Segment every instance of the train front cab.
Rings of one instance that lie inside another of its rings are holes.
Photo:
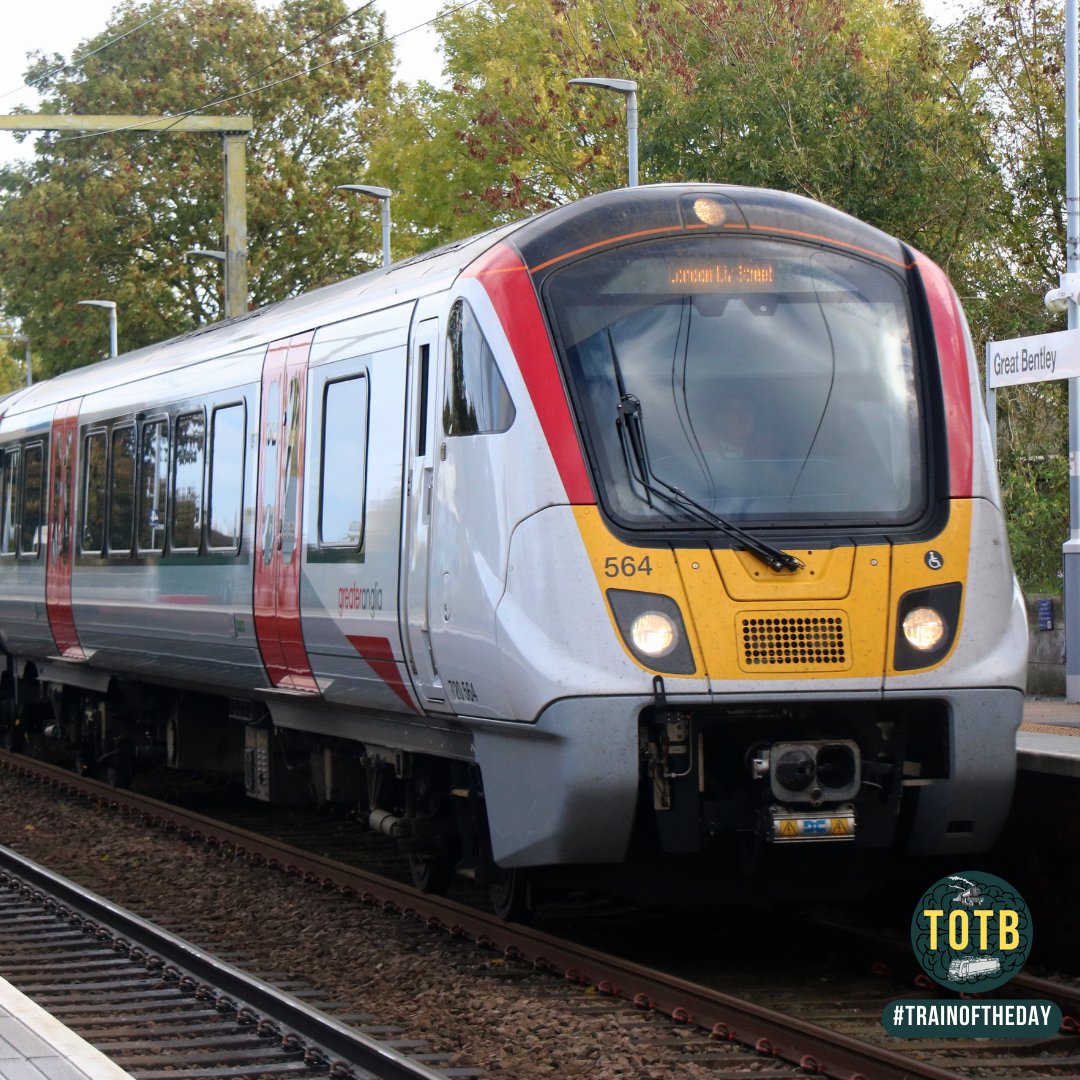
[[[512,263],[527,267],[550,332],[588,474],[587,496],[551,400],[542,421],[571,504],[518,527],[509,563],[536,566],[560,553],[544,599],[597,586],[604,600],[606,643],[584,616],[566,643],[567,666],[577,672],[581,649],[596,662],[591,695],[560,698],[558,679],[528,738],[529,770],[522,771],[518,741],[486,726],[475,733],[496,862],[505,867],[621,860],[647,849],[679,856],[739,851],[742,863],[814,860],[824,848],[899,850],[918,854],[978,852],[992,845],[1008,810],[1015,770],[1014,737],[1022,712],[1026,625],[1012,569],[969,335],[951,286],[931,262],[866,225],[796,197],[747,190],[656,188],[613,216],[589,199],[553,226],[539,224],[514,237],[516,250],[477,272],[505,309]],[[513,658],[518,587],[511,572],[499,616],[504,647]],[[586,560],[591,581],[573,581],[574,554]],[[634,221],[634,232],[613,233],[612,221]],[[621,652],[622,674],[609,655],[610,641]]]

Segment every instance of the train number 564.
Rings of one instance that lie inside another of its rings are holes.
[[[604,563],[604,570],[605,576],[612,578],[621,576],[626,577],[633,577],[639,574],[651,575],[652,571],[650,556],[645,556],[639,559],[635,556],[627,555],[621,558],[614,556],[607,556]]]

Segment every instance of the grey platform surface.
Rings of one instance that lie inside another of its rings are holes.
[[[131,1080],[130,1075],[0,977],[0,1080]]]
[[[1017,735],[1018,767],[1023,770],[1069,776],[1080,777],[1080,703],[1072,703],[1059,699],[1029,699],[1025,704],[1024,721]]]

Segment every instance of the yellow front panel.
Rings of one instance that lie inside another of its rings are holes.
[[[611,587],[671,596],[682,611],[696,666],[695,676],[720,681],[756,677],[762,680],[876,678],[895,673],[893,666],[897,600],[907,591],[965,580],[971,516],[969,502],[953,502],[946,529],[929,541],[890,548],[887,544],[816,549],[787,548],[805,564],[795,573],[773,571],[745,551],[630,546],[613,536],[595,506],[577,506],[574,511],[602,593]],[[612,617],[612,632],[622,640]]]
[[[889,547],[881,546],[822,550],[791,549],[806,565],[794,574],[772,571],[742,551],[678,551],[677,557],[708,676],[717,681],[745,678],[748,674],[764,680],[800,678],[809,679],[881,677],[884,671],[889,597]]]
[[[889,650],[887,675],[898,674],[892,663],[893,653],[892,644],[895,640],[897,603],[904,594],[913,590],[930,588],[960,581],[966,590],[971,533],[971,500],[953,500],[950,504],[950,517],[945,529],[932,539],[918,544],[900,545],[895,548],[894,561],[893,603],[889,623]],[[955,628],[953,647],[960,636],[962,625]],[[936,664],[914,670],[926,670],[945,662],[947,655]],[[965,603],[962,599],[960,611],[962,624]],[[909,675],[913,672],[909,669],[899,673]]]
[[[701,677],[701,652],[689,612],[675,556],[670,547],[643,547],[624,544],[610,532],[596,506],[574,506],[574,512],[601,591],[605,596],[608,589],[618,589],[666,595],[677,603],[682,613],[695,663],[694,677]],[[608,605],[608,613],[616,639],[622,643],[622,638]],[[639,667],[643,666],[627,648],[626,653]]]

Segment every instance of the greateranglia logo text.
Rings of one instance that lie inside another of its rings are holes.
[[[915,906],[911,926],[911,942],[916,957],[926,974],[944,988],[966,995],[981,994],[1004,985],[1020,971],[1029,956],[1032,942],[1032,921],[1027,905],[1019,893],[1004,879],[979,871],[965,871],[945,876],[930,887]],[[986,1006],[953,1000],[912,999],[892,1002],[883,1010],[883,1023],[888,1033],[902,1037],[1048,1037],[1056,1033],[1061,1023],[1061,1010],[1050,1002],[994,1000]]]

